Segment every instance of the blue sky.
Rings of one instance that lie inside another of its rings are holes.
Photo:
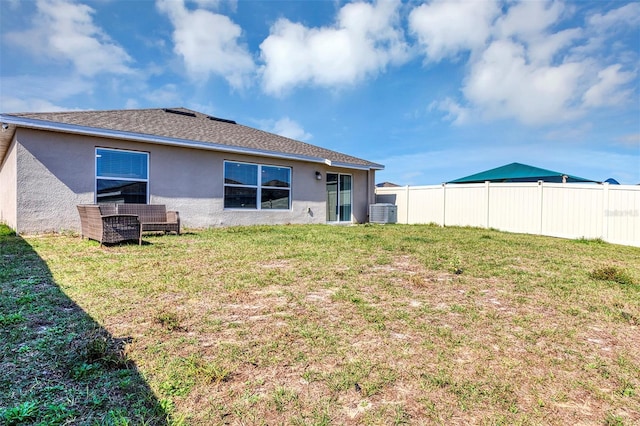
[[[404,185],[436,184],[513,162],[519,162],[600,181],[612,177],[624,184],[640,184],[640,3],[623,1],[404,1],[353,2],[333,1],[261,1],[173,0],[141,1],[0,0],[0,112],[176,107],[183,106],[386,165],[376,179]]]

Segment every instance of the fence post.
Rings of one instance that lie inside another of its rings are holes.
[[[490,217],[490,181],[485,181],[485,189],[486,207],[485,228],[489,229]]]
[[[544,200],[543,196],[544,190],[543,185],[544,187],[544,182],[541,180],[538,181],[539,203],[540,207],[539,212],[539,229],[538,233],[539,235],[543,235],[543,219],[544,215],[543,213],[544,209],[543,200]]]
[[[608,241],[608,224],[609,202],[609,183],[604,181],[603,186],[603,215],[602,230],[602,234],[601,238],[605,241]]]
[[[405,224],[409,224],[409,206],[410,188],[408,184],[405,189],[405,194],[406,198],[405,205],[406,212],[405,216],[406,216]]]
[[[442,222],[441,226],[444,227],[446,224],[446,183],[442,183],[442,198],[443,202],[442,209]]]

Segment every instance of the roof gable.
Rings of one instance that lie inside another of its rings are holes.
[[[383,169],[384,166],[355,157],[239,124],[234,121],[214,117],[184,108],[95,111],[77,111],[42,113],[21,113],[0,115],[2,122],[15,126],[73,133],[88,134],[154,143],[172,144],[196,148],[249,153],[256,155],[290,158],[304,161],[321,162],[342,167],[366,169]],[[12,131],[1,137],[7,138]],[[4,152],[0,152],[0,158],[4,157]],[[7,149],[10,139],[6,144]]]
[[[563,177],[566,176],[566,182],[597,182],[595,181],[558,172],[540,168],[520,163],[512,163],[506,165],[471,175],[447,182],[448,183],[481,183],[486,181],[497,182],[533,182],[537,181],[556,182],[563,182]]]

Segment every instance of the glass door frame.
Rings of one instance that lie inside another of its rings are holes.
[[[353,223],[353,175],[345,173],[331,172],[326,172],[326,192],[327,196],[326,201],[326,219],[327,223]],[[336,189],[335,193],[336,195],[335,205],[331,205],[329,194],[329,175],[333,175],[337,176],[337,180],[335,182]],[[348,203],[349,211],[348,213],[349,217],[347,220],[340,220],[343,215],[342,207],[347,205],[340,202],[343,197],[343,193],[348,191],[349,195],[349,199]],[[349,177],[349,188],[345,190],[340,189],[343,182],[343,177]],[[330,214],[330,208],[334,209],[334,215]],[[335,220],[331,220],[331,216],[335,216]]]

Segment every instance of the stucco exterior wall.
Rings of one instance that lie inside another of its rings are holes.
[[[17,189],[16,160],[16,144],[14,139],[8,150],[3,162],[0,165],[0,223],[6,224],[15,230],[17,226],[16,193]]]
[[[212,151],[151,144],[25,129],[19,129],[17,135],[18,142],[17,181],[19,192],[17,199],[18,232],[29,233],[70,230],[79,231],[81,225],[75,205],[95,202],[95,147],[110,148],[149,152],[149,203],[166,205],[167,209],[179,211],[183,226],[189,228],[259,224],[326,223],[326,172],[346,173],[353,175],[353,221],[366,222],[373,185],[369,185],[374,172],[333,168],[323,164],[309,163],[271,158],[224,153]],[[231,210],[223,208],[224,178],[224,160],[292,167],[291,210]],[[316,179],[316,171],[322,172],[323,180]]]
[[[17,145],[17,214],[18,220],[16,231],[20,233],[31,233],[72,230],[79,230],[79,219],[75,205],[85,203],[93,203],[94,185],[90,177],[94,175],[93,148],[82,138],[70,137],[63,134],[19,128],[16,133]]]

